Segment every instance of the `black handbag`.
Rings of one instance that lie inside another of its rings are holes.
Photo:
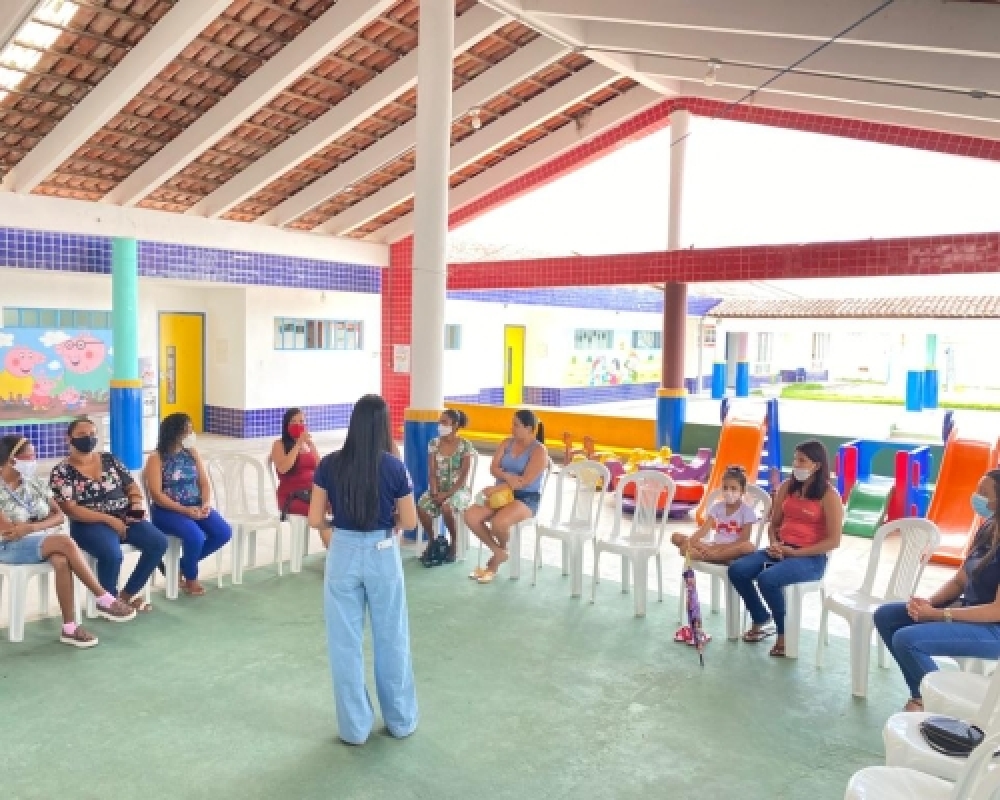
[[[919,729],[930,747],[936,751],[947,756],[966,758],[984,741],[984,732],[978,727],[955,718],[942,716],[936,716],[928,718],[919,724]]]

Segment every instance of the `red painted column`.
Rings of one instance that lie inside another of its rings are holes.
[[[664,290],[664,301],[662,343],[662,363],[661,386],[667,389],[683,389],[685,385],[685,343],[688,287],[686,283],[667,283]]]
[[[390,406],[394,438],[401,441],[403,433],[403,415],[410,402],[410,374],[395,372],[394,346],[400,345],[411,346],[412,294],[412,238],[408,237],[390,246],[389,267],[382,272],[381,345],[381,375],[382,395]]]

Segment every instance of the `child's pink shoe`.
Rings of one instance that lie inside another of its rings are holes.
[[[685,625],[676,631],[674,637],[674,642],[681,643],[692,645],[694,644],[692,629],[688,626]]]

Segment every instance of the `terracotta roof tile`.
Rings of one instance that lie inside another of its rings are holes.
[[[721,318],[929,318],[943,319],[964,318],[1000,318],[1000,296],[917,296],[893,298],[820,299],[788,298],[776,299],[742,298],[725,299],[711,311],[710,316]]]

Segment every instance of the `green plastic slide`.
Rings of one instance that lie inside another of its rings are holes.
[[[851,491],[845,513],[843,534],[871,539],[885,519],[893,488],[891,483],[859,483],[855,484]]]

